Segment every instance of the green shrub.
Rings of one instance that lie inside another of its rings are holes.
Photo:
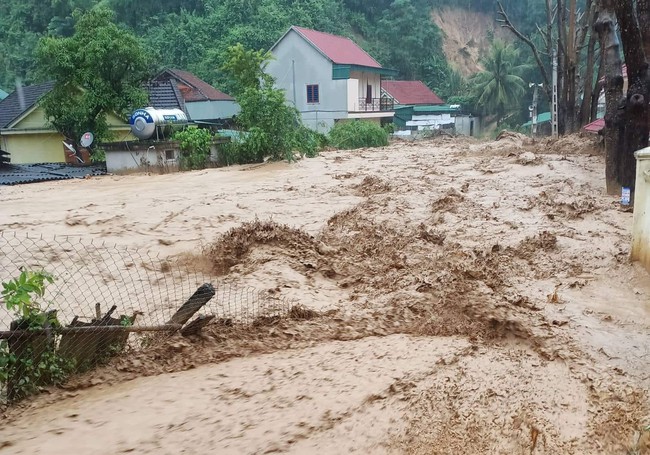
[[[293,142],[296,149],[303,156],[310,158],[317,156],[319,151],[326,145],[327,137],[321,133],[318,133],[302,125],[295,129]]]
[[[181,152],[180,161],[181,168],[188,169],[202,169],[206,167],[210,156],[210,148],[213,138],[212,134],[208,129],[194,128],[188,128],[175,134],[172,139],[179,142]]]
[[[12,352],[6,340],[0,340],[0,384],[5,384],[7,388],[7,399],[17,400],[38,391],[41,386],[49,384],[61,384],[72,369],[71,363],[58,355],[55,351],[56,341],[49,335],[39,334],[38,330],[44,328],[57,328],[62,326],[56,317],[56,312],[46,312],[39,301],[44,297],[46,284],[54,282],[54,277],[47,272],[23,270],[17,278],[2,283],[2,295],[6,308],[14,313],[18,330],[35,331],[33,335],[23,335],[21,339],[22,346],[19,354]]]
[[[388,145],[388,132],[376,123],[364,121],[345,121],[336,123],[330,132],[329,137],[329,141],[331,145],[339,149],[353,149],[365,147],[379,147]]]

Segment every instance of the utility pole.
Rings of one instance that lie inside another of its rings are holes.
[[[543,86],[543,84],[529,83],[529,88],[534,88],[533,95],[533,102],[530,110],[532,119],[531,137],[534,138],[537,133],[537,127],[538,121],[537,123],[538,111],[538,88]]]
[[[296,60],[292,60],[292,79],[293,97],[294,107],[297,107],[296,85],[295,61]]]
[[[559,135],[558,132],[558,61],[557,50],[555,47],[553,50],[552,75],[552,138],[557,139]]]

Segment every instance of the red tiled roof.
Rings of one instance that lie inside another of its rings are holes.
[[[437,105],[444,104],[444,101],[432,91],[421,81],[382,81],[382,87],[389,95],[395,99],[398,104],[409,105]]]
[[[381,65],[355,43],[351,39],[339,36],[295,26],[291,27],[312,44],[336,64],[351,65],[356,65],[377,68],[382,68]]]
[[[218,90],[189,72],[175,69],[168,69],[167,71],[180,80],[178,86],[186,102],[201,101],[233,101],[234,98]]]
[[[584,130],[591,133],[597,133],[602,130],[605,126],[605,122],[604,118],[601,118],[583,127]]]

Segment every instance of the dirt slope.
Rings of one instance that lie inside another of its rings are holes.
[[[493,15],[470,11],[465,9],[445,8],[432,11],[432,19],[444,34],[443,50],[448,61],[452,67],[466,77],[470,76],[482,70],[480,62],[489,50],[490,46],[490,36],[505,40],[513,39],[505,30],[497,26]]]

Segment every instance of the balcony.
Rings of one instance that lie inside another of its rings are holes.
[[[381,112],[390,111],[394,110],[394,102],[392,99],[380,98],[359,98],[357,107],[356,112]]]

